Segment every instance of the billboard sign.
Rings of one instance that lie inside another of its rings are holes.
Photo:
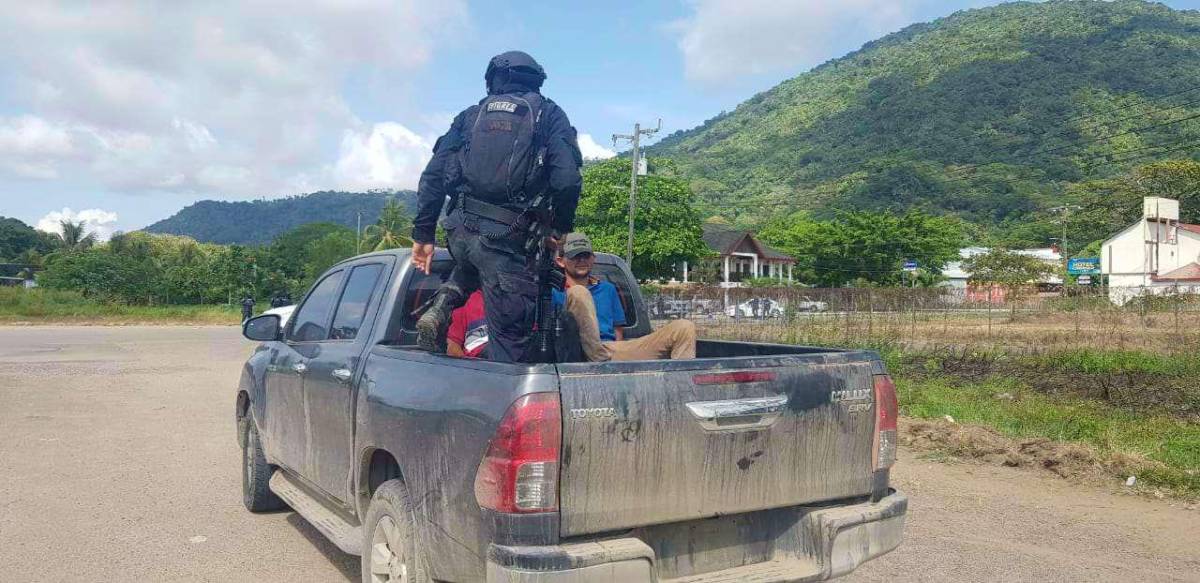
[[[1101,266],[1100,258],[1073,258],[1068,260],[1068,273],[1074,275],[1099,275],[1101,272],[1100,266]]]

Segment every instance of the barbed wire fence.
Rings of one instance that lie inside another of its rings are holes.
[[[1085,348],[1161,350],[1172,353],[1200,349],[1200,286],[1179,286],[1152,288],[1068,288],[1068,292],[1040,292],[1032,288],[799,288],[693,287],[649,289],[644,294],[652,320],[687,318],[697,323],[703,337],[833,346],[894,346],[913,349],[984,347],[1024,353],[1038,353],[1049,350]]]

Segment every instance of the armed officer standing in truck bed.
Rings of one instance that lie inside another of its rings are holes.
[[[534,326],[537,285],[534,262],[526,244],[535,222],[549,221],[554,235],[571,232],[582,184],[580,169],[582,162],[575,131],[562,109],[538,92],[546,76],[541,66],[528,54],[512,50],[492,58],[485,72],[488,96],[456,116],[449,131],[436,142],[433,156],[419,180],[417,215],[413,223],[413,264],[428,275],[434,249],[436,224],[447,195],[453,207],[445,223],[449,249],[457,264],[417,324],[419,346],[432,352],[445,352],[445,335],[452,310],[462,305],[476,288],[483,290],[492,361],[525,362]]]

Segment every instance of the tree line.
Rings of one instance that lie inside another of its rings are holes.
[[[411,219],[402,203],[389,199],[375,222],[360,233],[339,224],[315,221],[293,229],[260,246],[226,245],[198,242],[188,237],[138,232],[120,233],[101,243],[79,223],[63,222],[60,234],[42,233],[14,219],[0,219],[0,259],[42,266],[38,284],[53,289],[75,290],[89,298],[135,304],[206,304],[231,302],[250,294],[261,302],[283,293],[299,299],[319,274],[338,262],[362,252],[410,246]],[[920,263],[917,285],[936,285],[943,265],[958,258],[959,249],[975,241],[973,227],[961,219],[911,210],[903,213],[868,211],[844,211],[829,218],[819,218],[802,211],[774,218],[757,231],[757,237],[797,259],[794,277],[801,284],[823,287],[908,285],[913,283],[901,268],[906,260]],[[696,267],[715,261],[716,255],[701,239],[703,219],[691,186],[669,159],[651,159],[649,176],[639,178],[633,270],[640,279],[670,279],[684,260]],[[578,209],[576,228],[590,235],[596,250],[624,256],[627,238],[630,161],[620,158],[589,164],[584,170],[584,189]],[[1146,186],[1153,169],[1147,169],[1129,182]],[[1122,202],[1114,222],[1135,211]],[[694,268],[694,276],[704,281],[704,267]],[[1116,187],[1108,181],[1091,192]]]

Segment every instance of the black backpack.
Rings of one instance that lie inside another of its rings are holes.
[[[540,139],[539,124],[546,103],[538,92],[490,95],[479,104],[473,125],[466,129],[465,144],[459,151],[462,179],[470,197],[501,205],[524,202],[536,195],[545,185],[543,168],[545,153],[544,140]]]

